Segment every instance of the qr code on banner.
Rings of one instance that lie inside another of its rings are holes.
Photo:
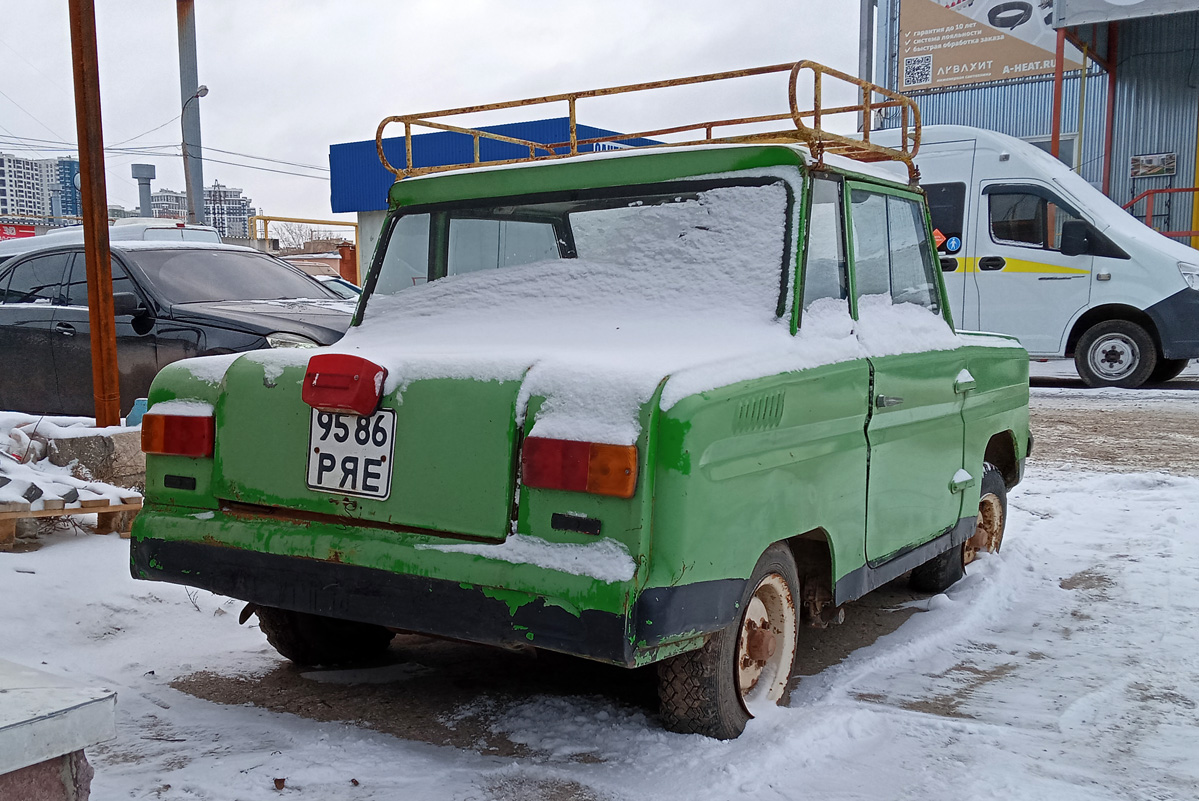
[[[932,55],[904,58],[904,79],[902,84],[906,87],[932,83]]]

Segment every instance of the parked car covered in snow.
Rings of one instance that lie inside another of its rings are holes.
[[[800,144],[746,143],[628,151],[418,177],[393,184],[388,216],[353,325],[340,343],[319,349],[189,360],[166,367],[153,383],[143,429],[148,499],[132,533],[132,572],[136,578],[179,583],[241,598],[279,653],[301,664],[340,664],[378,655],[398,629],[491,644],[530,645],[624,666],[658,665],[662,720],[672,730],[735,738],[758,705],[785,699],[802,626],[839,622],[844,604],[905,573],[923,590],[942,591],[979,551],[996,551],[1003,535],[1006,490],[1018,482],[1029,450],[1027,353],[1013,338],[954,331],[922,193],[893,170],[828,154],[839,138],[807,128],[819,157]]]
[[[348,326],[354,306],[290,265],[252,249],[206,242],[118,240],[111,243],[121,408],[126,413],[138,397],[145,397],[158,370],[171,362],[193,356],[282,347],[312,347],[337,341]],[[50,414],[91,415],[94,408],[85,254],[81,244],[51,244],[23,253],[0,266],[0,358],[5,361],[0,386],[0,409]]]

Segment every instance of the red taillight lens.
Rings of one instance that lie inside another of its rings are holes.
[[[148,413],[142,418],[142,450],[148,454],[161,454],[194,457],[212,457],[214,450],[215,426],[213,416],[188,416]]]
[[[321,353],[313,356],[309,361],[302,389],[302,400],[315,408],[328,411],[350,413],[365,416],[373,414],[379,406],[386,369],[362,357],[347,354]]]
[[[574,491],[628,498],[634,494],[637,474],[637,447],[533,437],[524,439],[522,455],[522,483],[531,487]]]

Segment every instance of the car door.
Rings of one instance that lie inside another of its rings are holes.
[[[1057,355],[1063,350],[1067,327],[1078,311],[1089,304],[1093,257],[1085,254],[1067,256],[1060,251],[1060,234],[1063,222],[1082,218],[1075,210],[1048,188],[1034,183],[991,183],[982,188],[973,273],[979,296],[979,329],[1015,335],[1032,355]]]
[[[66,252],[40,255],[13,261],[0,276],[0,357],[3,361],[0,372],[0,409],[42,413],[64,412],[58,403],[58,393],[52,347],[53,336],[52,329],[55,304],[61,302],[61,281],[73,254]]]
[[[962,497],[961,475],[964,428],[962,420],[965,357],[943,312],[943,298],[934,272],[939,269],[929,237],[924,208],[918,196],[857,184],[850,184],[851,251],[857,326],[873,372],[872,408],[867,427],[868,451],[866,553],[871,564],[878,564],[951,529],[958,522]]]
[[[63,303],[55,309],[53,350],[57,373],[57,387],[64,413],[91,416],[94,411],[91,341],[85,256],[79,252],[71,266],[68,279],[64,282]],[[158,368],[156,344],[156,321],[152,315],[117,315],[116,320],[117,353],[121,411],[128,412],[136,398],[145,396]],[[118,257],[112,257],[112,293],[130,292],[136,294],[148,310],[147,302]]]

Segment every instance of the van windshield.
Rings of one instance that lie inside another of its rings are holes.
[[[665,292],[677,294],[733,292],[736,296],[754,292],[769,309],[781,304],[789,197],[785,184],[775,179],[756,185],[675,184],[644,193],[576,192],[569,197],[522,202],[509,199],[421,213],[417,210],[394,219],[384,253],[374,278],[372,295],[393,295],[454,276],[537,265],[539,269],[514,271],[510,282],[527,282],[532,293],[546,277],[556,283],[555,270],[585,271],[608,276],[607,289],[595,288],[604,295],[636,294],[644,299]]]

